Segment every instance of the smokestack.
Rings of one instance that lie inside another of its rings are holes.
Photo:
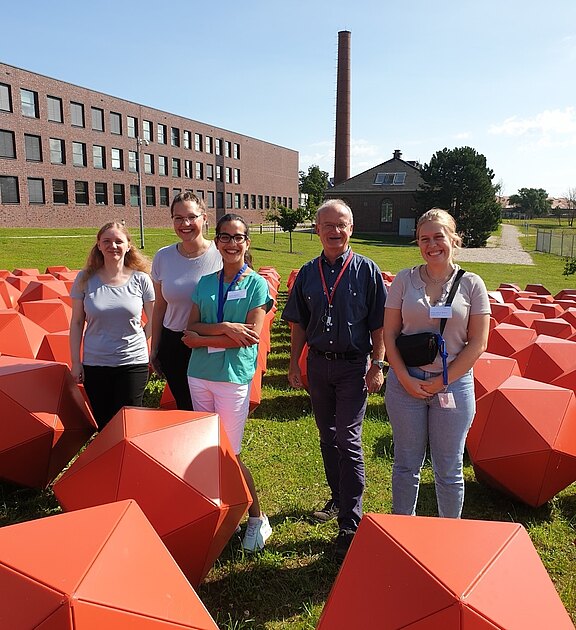
[[[351,31],[339,31],[338,36],[338,55],[337,78],[336,113],[335,151],[334,184],[337,185],[350,178],[350,53]]]

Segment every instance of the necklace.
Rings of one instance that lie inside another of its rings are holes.
[[[179,253],[183,256],[187,258],[195,258],[202,254],[202,248],[197,249],[193,252],[187,252],[184,248],[181,242],[177,246]]]
[[[437,285],[441,285],[445,284],[447,280],[451,277],[455,269],[451,268],[448,274],[442,278],[440,279],[435,279],[431,277],[427,269],[427,265],[424,265],[424,271],[426,276],[433,284]]]

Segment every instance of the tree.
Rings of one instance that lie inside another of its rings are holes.
[[[576,188],[569,188],[567,193],[565,195],[567,202],[567,207],[569,226],[572,227],[573,225],[574,219],[576,215]]]
[[[289,233],[290,247],[290,253],[293,253],[292,242],[292,233],[296,228],[298,224],[304,219],[304,210],[301,208],[289,208],[280,204],[278,207],[278,216],[277,221],[282,230]]]
[[[314,205],[316,208],[322,204],[325,192],[328,187],[329,177],[327,172],[320,170],[319,166],[313,165],[308,168],[308,175],[303,171],[299,171],[299,176],[300,184],[299,186],[300,192],[308,194],[309,203]]]
[[[541,188],[520,188],[518,193],[509,197],[509,203],[522,209],[529,219],[547,214],[551,211],[551,202],[548,198],[547,192]]]
[[[450,212],[456,221],[458,230],[466,247],[484,247],[491,233],[499,226],[502,208],[495,197],[501,186],[493,184],[494,173],[486,164],[486,158],[471,147],[462,147],[450,150],[446,148],[433,155],[429,164],[425,164],[421,172],[423,181],[417,194],[417,203],[420,215],[430,208],[437,207],[445,209]]]

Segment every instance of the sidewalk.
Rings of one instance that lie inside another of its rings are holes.
[[[529,253],[524,251],[520,242],[518,229],[516,226],[508,224],[502,224],[502,231],[500,237],[494,236],[489,237],[486,248],[469,248],[458,250],[455,255],[456,262],[475,262],[504,264],[535,265]]]

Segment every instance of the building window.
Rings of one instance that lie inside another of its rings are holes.
[[[209,182],[214,180],[214,166],[211,164],[207,164],[206,167],[206,178]]]
[[[65,164],[65,149],[64,140],[53,138],[49,138],[50,150],[50,160],[52,164]]]
[[[293,208],[293,200],[291,196],[288,200],[288,208],[291,209]]]
[[[103,109],[92,107],[91,109],[92,129],[94,130],[104,132],[104,113]],[[112,129],[112,125],[111,128],[112,133],[116,133]]]
[[[122,149],[112,148],[111,152],[112,162],[111,162],[113,170],[123,170],[123,153]]]
[[[241,197],[240,193],[235,193],[234,196],[234,208],[236,209],[240,209]]]
[[[202,190],[196,190],[196,194],[198,198],[203,199],[204,199],[204,191]],[[190,192],[192,192],[191,190]]]
[[[45,204],[44,180],[40,178],[28,178],[27,182],[28,190],[29,204]]]
[[[107,205],[108,203],[107,188],[107,184],[103,182],[95,182],[95,201],[96,205]]]
[[[233,158],[236,159],[240,159],[240,145],[236,143],[234,143],[233,148]]]
[[[213,153],[213,138],[209,136],[205,136],[205,151],[208,153]]]
[[[48,120],[50,121],[62,123],[63,122],[62,101],[60,98],[49,96],[47,96],[47,102]]]
[[[183,191],[179,188],[173,188],[172,191],[172,196],[173,198],[179,194]]]
[[[215,169],[216,177],[216,181],[223,181],[222,178],[222,168],[220,165],[216,165],[216,171]]]
[[[7,130],[0,130],[0,157],[5,158],[16,158],[15,145],[15,139],[14,132]]]
[[[227,209],[231,209],[232,207],[232,193],[226,193],[226,207]]]
[[[171,142],[172,146],[179,147],[180,147],[180,130],[177,128],[172,127],[171,130]]]
[[[251,195],[251,209],[256,209],[256,195],[252,194],[254,195]]]
[[[40,136],[25,134],[24,139],[26,159],[27,161],[40,162],[42,161],[41,140]]]
[[[11,176],[0,176],[0,204],[19,204],[19,199],[18,178]]]
[[[12,108],[11,89],[9,85],[4,84],[0,83],[0,111],[12,112]]]
[[[110,118],[109,116],[110,124],[110,133],[117,135],[122,135],[122,121],[121,114],[114,112],[110,112]]]
[[[214,208],[215,202],[215,196],[214,191],[207,191],[207,204],[208,208]]]
[[[56,179],[52,179],[53,201],[54,204],[68,204],[68,189],[66,180]]]
[[[128,171],[134,173],[138,172],[138,166],[137,153],[138,152],[129,150],[128,153]]]
[[[381,185],[385,186],[392,185],[404,185],[406,176],[406,172],[387,173],[383,172],[377,172],[374,182],[374,185]]]
[[[98,145],[93,145],[93,167],[97,169],[105,169],[105,147]]]
[[[114,205],[125,205],[125,189],[124,184],[120,184],[114,183],[113,186]]]
[[[154,165],[153,156],[154,155],[145,153],[144,156],[144,173],[150,175],[154,174]]]
[[[157,128],[157,142],[160,144],[166,144],[167,138],[167,129],[166,125],[165,125],[158,123]]]
[[[166,187],[160,187],[159,190],[159,202],[161,206],[169,206],[169,189]]]
[[[392,221],[393,211],[393,205],[392,201],[388,199],[384,199],[381,203],[380,216],[380,223],[388,223]]]
[[[215,139],[215,154],[219,156],[220,155],[222,155],[222,147],[223,143],[222,139],[218,138],[219,139]]]
[[[243,201],[242,208],[244,209],[248,209],[249,207],[249,198],[248,194],[243,194]]]
[[[262,195],[258,195],[258,209],[261,210],[263,209],[263,197]]]
[[[234,171],[234,183],[236,184],[240,184],[240,169],[235,168]]]
[[[184,130],[183,133],[183,148],[186,149],[190,149],[191,147],[191,135],[190,131]]]
[[[190,160],[185,160],[184,163],[184,177],[188,178],[192,178],[192,161]]]
[[[194,147],[196,151],[202,151],[202,135],[195,132],[194,137]]]
[[[270,209],[270,197],[267,195],[266,194],[264,198],[265,208],[266,210]]]
[[[176,158],[172,158],[172,176],[178,179],[181,175],[181,166],[180,159]]]
[[[86,156],[86,146],[84,143],[76,142],[72,142],[73,164],[75,166],[80,166],[84,167],[87,165]]]
[[[39,118],[38,107],[38,97],[37,92],[21,88],[20,92],[21,94],[21,111],[22,115],[28,117]]]
[[[146,198],[146,206],[154,206],[156,205],[155,194],[155,190],[154,186],[146,186],[145,190]]]
[[[225,182],[227,183],[231,183],[232,181],[232,171],[231,167],[225,167]]]
[[[152,122],[147,120],[143,120],[143,137],[145,141],[151,142],[152,140]]]
[[[195,167],[195,175],[197,180],[202,180],[203,178],[203,163],[199,162],[196,162]]]
[[[88,182],[84,181],[75,181],[75,200],[76,204],[83,205],[88,205]]]
[[[168,158],[165,156],[158,156],[158,175],[162,176],[166,176],[167,174],[167,162]]]
[[[71,125],[77,127],[85,127],[84,108],[83,104],[72,102],[70,104]]]
[[[231,142],[227,141],[225,141],[225,157],[231,157]]]
[[[127,133],[128,137],[135,138],[138,136],[138,119],[131,116],[127,116]]]
[[[139,204],[139,189],[138,185],[135,185],[131,184],[130,187],[130,205],[135,207],[140,205]]]

